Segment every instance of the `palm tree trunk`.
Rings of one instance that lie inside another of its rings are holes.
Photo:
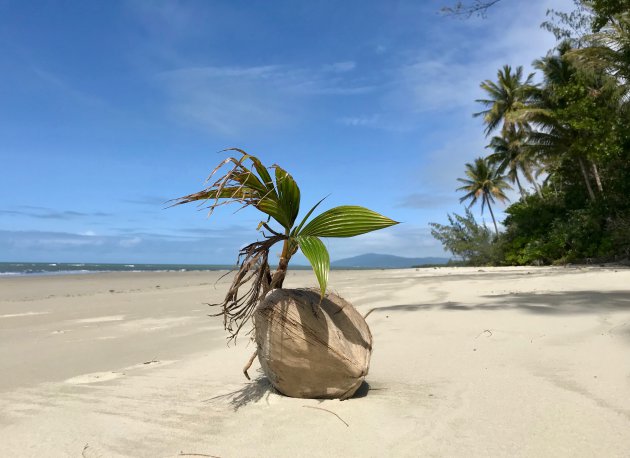
[[[596,198],[590,183],[586,167],[585,166],[583,159],[579,156],[578,160],[584,179],[587,190],[590,198],[594,201]]]
[[[486,202],[488,206],[494,224],[496,236],[498,237],[499,236],[498,229],[497,225],[491,205],[489,199],[486,198]]]
[[[597,187],[599,192],[603,194],[603,189],[598,169],[594,161],[591,161],[592,169],[595,179]]]
[[[522,163],[521,166],[521,170],[524,176],[527,180],[529,182],[532,184],[536,192],[541,199],[543,198],[541,188],[534,177],[533,176],[530,169],[525,167]]]
[[[524,190],[521,185],[520,180],[518,176],[518,171],[515,171],[514,177],[516,182],[522,198],[524,199],[526,196]]]
[[[541,187],[537,182],[535,179],[531,181],[538,195],[542,200],[543,197]]]

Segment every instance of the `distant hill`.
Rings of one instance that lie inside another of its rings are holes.
[[[353,257],[338,260],[331,263],[331,267],[341,268],[345,267],[364,268],[405,268],[428,264],[446,264],[449,260],[448,258],[434,257],[411,258],[382,254],[369,253]]]

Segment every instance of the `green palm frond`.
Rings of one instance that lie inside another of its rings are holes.
[[[533,74],[529,74],[523,81],[523,69],[520,65],[514,71],[511,66],[506,65],[497,72],[497,82],[486,80],[479,85],[489,98],[478,99],[475,101],[481,104],[486,109],[473,114],[477,117],[482,117],[485,125],[485,134],[489,135],[503,123],[503,131],[517,126],[524,127],[524,122],[518,119],[514,119],[513,114],[523,108],[527,103],[533,88]]]
[[[366,208],[358,206],[339,206],[325,212],[316,217],[303,227],[298,235],[310,235],[322,237],[350,237],[381,229],[397,224],[397,222]]]
[[[319,238],[313,236],[303,235],[295,237],[300,249],[311,265],[318,281],[320,288],[321,297],[325,296],[330,268],[330,260],[328,252],[324,244]]]
[[[198,201],[207,202],[210,215],[217,207],[228,204],[237,203],[243,207],[252,206],[272,218],[287,230],[291,228],[299,211],[300,191],[290,174],[275,165],[275,184],[267,169],[257,157],[248,154],[238,148],[232,148],[226,151],[236,151],[243,154],[240,158],[229,157],[220,163],[211,173],[206,181],[210,182],[224,166],[230,167],[225,174],[216,179],[212,184],[202,191],[178,198],[173,201],[173,206]]]
[[[278,200],[282,208],[285,209],[287,221],[286,229],[290,229],[292,227],[299,212],[300,204],[300,190],[292,176],[278,165],[274,165],[275,171]]]

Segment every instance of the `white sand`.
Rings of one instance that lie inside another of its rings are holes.
[[[245,338],[227,348],[221,320],[205,316],[212,310],[202,303],[221,300],[229,278],[215,284],[218,273],[128,273],[58,277],[0,278],[0,456],[173,457],[183,453],[227,457],[319,456],[323,457],[442,456],[503,456],[630,457],[630,270],[618,268],[541,268],[469,269],[439,269],[332,272],[330,286],[364,312],[377,307],[367,320],[374,336],[374,352],[365,396],[342,402],[292,399],[273,393],[263,378],[247,383],[240,370],[254,349]],[[284,286],[315,286],[312,272],[293,271]],[[256,362],[250,373],[258,378]]]

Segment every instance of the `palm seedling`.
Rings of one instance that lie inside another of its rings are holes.
[[[352,322],[359,327],[364,326],[362,341],[365,348],[371,352],[371,336],[366,324],[357,323],[355,309],[337,296],[326,294],[330,263],[329,254],[321,238],[330,237],[351,237],[397,224],[397,222],[366,208],[358,206],[339,206],[310,218],[323,199],[313,206],[298,223],[297,217],[300,211],[300,189],[291,175],[277,164],[266,168],[258,158],[236,148],[229,149],[241,154],[240,158],[228,157],[213,170],[207,182],[212,183],[201,191],[176,199],[173,206],[198,201],[207,204],[210,213],[219,206],[235,203],[244,207],[253,206],[267,217],[257,225],[263,238],[240,249],[238,260],[238,269],[222,303],[213,305],[220,306],[225,328],[233,339],[253,317],[259,358],[264,369],[268,369],[269,361],[263,361],[263,353],[268,356],[273,350],[266,347],[274,333],[284,333],[281,345],[286,345],[287,335],[297,319],[302,328],[293,330],[293,335],[304,335],[303,341],[319,341],[330,355],[331,338],[328,329],[336,319],[331,315],[355,314],[344,322]],[[317,300],[313,300],[313,292],[300,291],[292,294],[290,298],[275,293],[282,288],[290,260],[299,249],[311,264],[319,285]],[[302,309],[290,320],[291,309],[285,302],[289,299],[298,305],[308,301],[312,317],[308,318]],[[280,242],[282,247],[277,269],[272,272],[269,260],[270,249]],[[301,397],[332,393],[331,389],[320,391],[303,388],[294,391]],[[265,371],[276,388],[279,378],[277,368]],[[303,329],[305,321],[315,319],[313,326],[318,329]],[[293,349],[282,348],[281,359],[286,360]],[[295,358],[310,358],[314,348],[311,344],[307,353]],[[228,170],[216,180],[215,177],[226,165]],[[330,311],[336,307],[345,310],[344,314]],[[361,378],[367,373],[367,366],[360,370]],[[323,365],[323,370],[330,371],[331,364]],[[286,387],[278,391],[292,395]],[[284,301],[281,307],[270,301]],[[344,302],[332,304],[334,297]],[[278,320],[282,321],[282,326],[273,326]],[[323,338],[317,334],[325,331]],[[317,376],[308,376],[317,381]],[[341,395],[351,392],[346,389]],[[304,380],[301,373],[297,378]],[[282,378],[289,379],[285,373]]]

